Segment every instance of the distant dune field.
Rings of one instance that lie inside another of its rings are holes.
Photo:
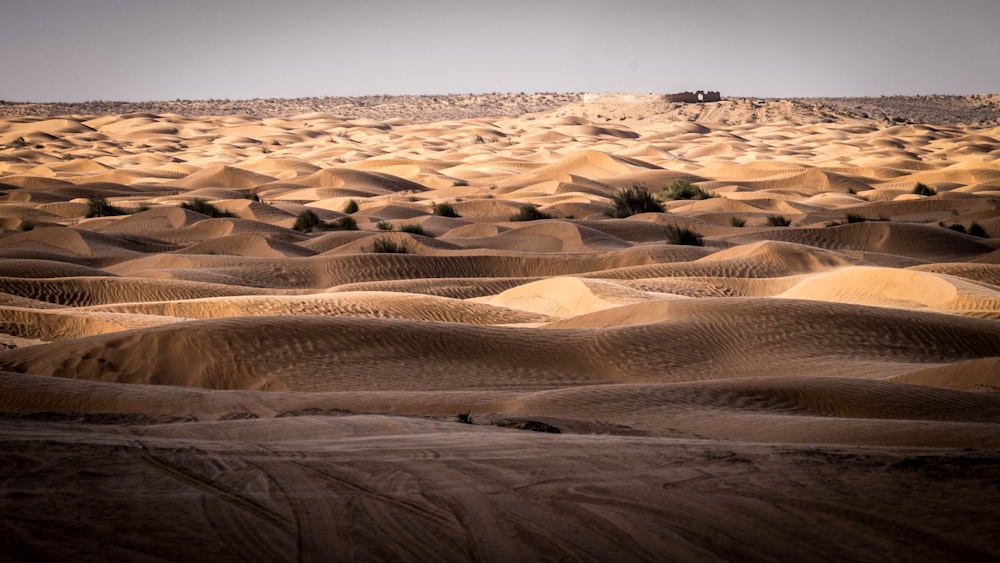
[[[0,560],[767,560],[1000,560],[1000,213],[1000,96],[795,100],[726,99],[704,104],[669,103],[654,95],[514,94],[325,100],[222,102],[167,102],[140,107],[0,104],[0,122]]]

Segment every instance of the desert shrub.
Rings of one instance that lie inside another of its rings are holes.
[[[394,227],[389,221],[382,220],[376,223],[376,228],[381,231],[392,231]]]
[[[91,195],[88,199],[88,205],[85,217],[87,218],[125,215],[129,213],[125,210],[111,205],[105,198]]]
[[[357,212],[359,209],[359,205],[355,200],[351,199],[346,204],[343,212],[348,215]]]
[[[651,212],[664,212],[663,206],[650,195],[644,188],[637,186],[632,187],[623,189],[612,196],[612,201],[613,207],[608,213],[611,217],[620,218],[628,217],[637,214]]]
[[[25,232],[33,230],[35,227],[34,223],[30,221],[23,221],[20,225],[20,231]]]
[[[326,227],[333,230],[359,230],[355,218],[348,216],[343,216],[329,222],[325,223]]]
[[[409,247],[404,243],[387,238],[379,237],[374,240],[370,246],[365,249],[365,252],[374,253],[391,253],[406,254],[410,253]]]
[[[930,187],[925,184],[918,182],[912,192],[913,194],[927,196],[933,196],[937,194],[936,190]]]
[[[730,225],[734,227],[744,227],[746,223],[745,219],[735,216],[730,218]]]
[[[866,217],[856,214],[850,213],[846,215],[846,219],[847,223],[859,223],[869,221]]]
[[[458,179],[458,180],[453,181],[453,186],[458,187],[460,187],[469,186],[469,182],[466,180],[462,179]]]
[[[318,216],[311,210],[307,209],[297,216],[293,229],[302,232],[310,232],[323,223]]]
[[[780,227],[788,227],[792,222],[783,216],[778,215],[776,216],[767,216],[767,223],[769,226]]]
[[[984,238],[989,238],[989,234],[988,234],[983,226],[976,222],[973,222],[967,230],[968,234],[979,237]]]
[[[966,229],[963,225],[959,224],[953,224],[947,227],[947,228],[954,231],[965,234],[967,233]]]
[[[402,232],[419,235],[426,235],[426,234],[421,224],[405,224],[400,226],[399,230]]]
[[[670,200],[699,200],[711,198],[715,196],[703,190],[699,187],[685,180],[679,180],[662,189],[658,195],[661,199]]]
[[[203,199],[197,198],[189,202],[181,203],[182,208],[196,212],[213,218],[230,217],[234,217],[232,213],[225,212],[219,209],[212,204]]]
[[[534,205],[525,205],[520,208],[518,212],[510,217],[510,221],[531,221],[551,218],[551,215],[540,211]]]
[[[244,194],[244,199],[259,202],[261,201],[259,196],[256,191],[251,191]]]
[[[467,424],[472,424],[473,420],[469,411],[464,411],[457,414],[455,418],[456,422]]]
[[[459,217],[459,215],[451,205],[447,203],[441,203],[433,205],[432,211],[434,215],[445,217]]]
[[[680,245],[703,246],[703,236],[699,233],[690,229],[673,225],[667,227],[666,239],[669,243],[675,245]]]

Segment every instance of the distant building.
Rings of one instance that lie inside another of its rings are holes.
[[[695,92],[688,91],[674,94],[665,95],[665,100],[672,102],[692,103],[707,102],[717,102],[721,101],[721,94],[717,91],[707,91],[699,90]]]

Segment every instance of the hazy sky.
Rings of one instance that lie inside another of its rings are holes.
[[[18,101],[144,100],[402,94],[563,91],[571,92],[719,90],[726,96],[837,96],[946,93],[1000,93],[1000,0],[728,0],[510,1],[440,0],[331,2],[292,0],[3,0],[0,11],[0,99]]]

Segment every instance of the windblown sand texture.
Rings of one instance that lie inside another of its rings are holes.
[[[264,117],[162,113],[7,116],[0,125],[0,559],[21,560],[837,560],[991,560],[1000,558],[1000,128],[866,118],[790,101],[659,105],[651,98],[608,96],[575,101],[550,112],[437,121],[314,113]],[[715,198],[664,201],[665,211],[610,218],[613,195],[635,186],[654,194],[677,181],[691,182]],[[292,228],[306,210],[334,225],[354,201],[357,230]],[[90,196],[132,213],[86,218]],[[673,226],[700,232],[703,246],[669,244]],[[232,216],[213,218],[180,205],[202,199]],[[552,217],[534,221],[511,220],[527,204]],[[396,243],[407,253],[375,253],[376,241]],[[434,214],[446,202],[458,217]],[[937,194],[914,195],[918,182]]]

